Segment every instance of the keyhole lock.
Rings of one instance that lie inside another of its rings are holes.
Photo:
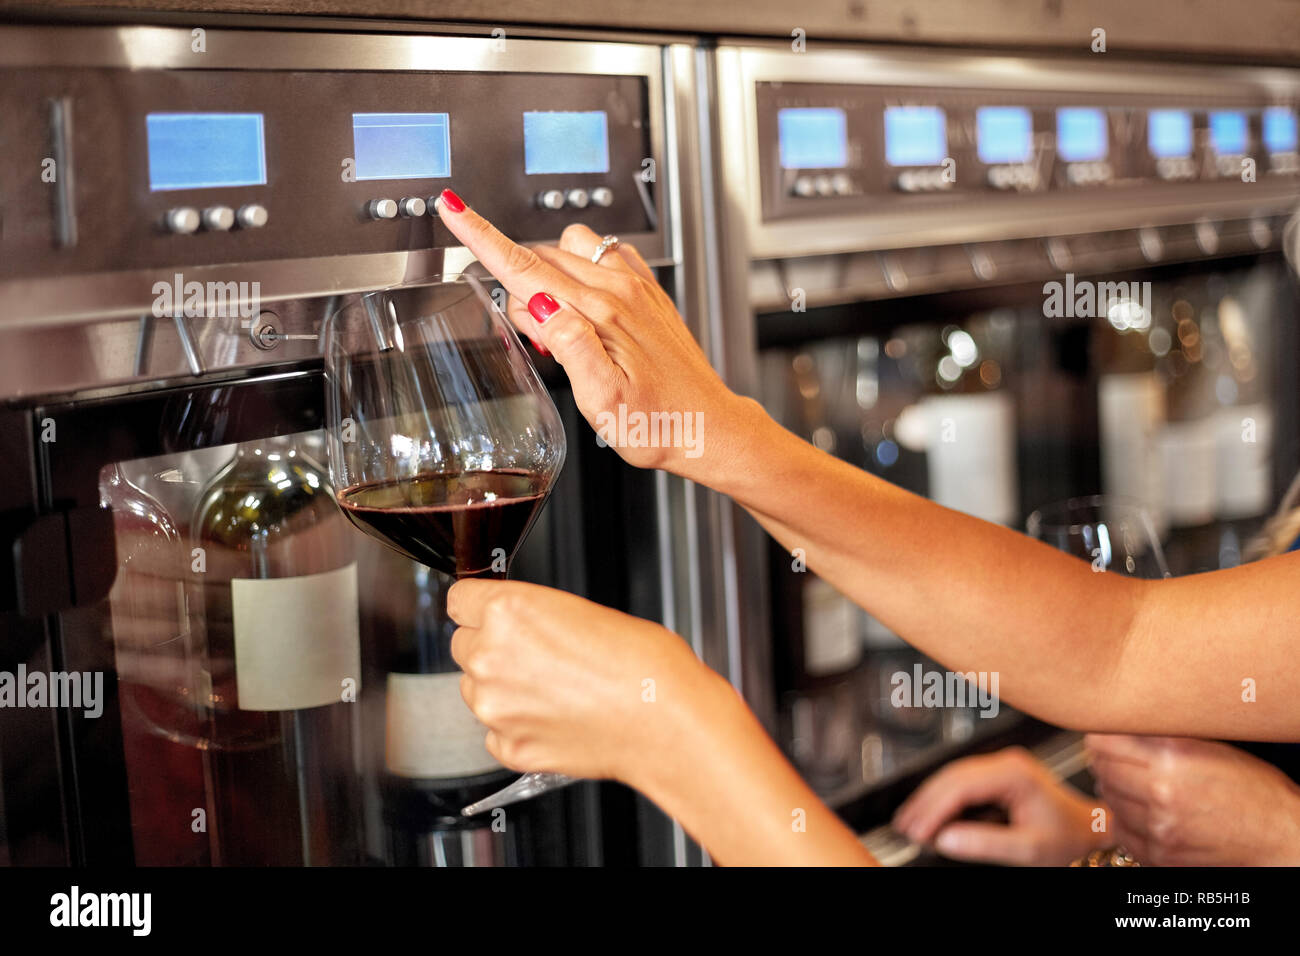
[[[292,334],[280,332],[278,326],[279,318],[275,313],[268,311],[262,311],[249,325],[249,334],[250,340],[254,346],[261,350],[271,350],[277,347],[281,341],[296,340],[317,340],[317,335],[308,333],[300,334]]]

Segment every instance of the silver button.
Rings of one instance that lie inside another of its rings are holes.
[[[831,178],[831,183],[833,191],[838,195],[849,195],[852,191],[852,183],[848,175],[841,173],[836,173]]]
[[[557,210],[562,209],[565,203],[565,195],[560,189],[549,189],[538,194],[537,199],[537,204],[542,208],[552,210]]]
[[[426,204],[424,199],[419,197],[404,197],[398,204],[398,211],[401,216],[409,218],[423,216],[426,211]]]
[[[587,190],[582,188],[574,188],[568,190],[566,194],[566,202],[570,207],[580,209],[586,208],[589,204],[590,200],[590,196]]]
[[[614,199],[614,195],[611,189],[607,187],[601,186],[592,189],[590,195],[591,202],[595,205],[601,207],[608,207],[612,205]]]
[[[200,216],[198,211],[191,207],[178,207],[167,212],[165,218],[166,227],[172,232],[178,234],[193,234],[200,226]]]
[[[807,176],[798,176],[793,183],[793,191],[795,195],[802,197],[812,197],[815,193],[815,187],[812,178]]]
[[[383,198],[370,201],[367,207],[367,213],[372,219],[383,220],[396,218],[398,211],[397,203],[391,199]]]
[[[265,207],[259,204],[246,204],[237,211],[237,221],[242,228],[261,228],[268,222],[268,212]]]
[[[204,228],[210,231],[229,231],[234,224],[235,218],[233,210],[225,206],[213,206],[205,209],[202,214],[202,221]]]
[[[830,178],[825,175],[819,175],[814,180],[814,186],[817,194],[824,197],[832,195],[832,186]]]

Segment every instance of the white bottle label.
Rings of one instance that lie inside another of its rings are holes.
[[[243,710],[280,711],[313,707],[342,702],[347,678],[355,682],[352,687],[359,695],[361,678],[356,564],[351,564],[334,571],[296,577],[267,579],[235,579],[231,581],[238,707]]]
[[[387,680],[385,765],[390,772],[408,778],[453,778],[471,776],[496,770],[501,766],[485,748],[486,729],[472,713],[460,693],[461,672],[429,674],[390,673]]]
[[[1161,470],[1164,482],[1164,503],[1166,516],[1174,526],[1197,526],[1213,520],[1216,506],[1216,451],[1215,422],[1211,417],[1193,420],[1169,422],[1160,430],[1157,443],[1161,458]]]
[[[1223,408],[1216,415],[1216,484],[1219,518],[1233,519],[1257,516],[1269,510],[1272,498],[1272,464],[1273,412],[1269,404],[1260,404]]]
[[[862,638],[859,626],[861,612],[851,601],[822,579],[811,576],[805,584],[803,595],[804,668],[807,674],[814,677],[838,673],[851,669],[860,661],[863,651]]]
[[[1154,372],[1102,375],[1098,383],[1099,420],[1104,493],[1111,496],[1130,498],[1140,502],[1147,510],[1158,533],[1163,534],[1168,525],[1165,506],[1165,490],[1158,436],[1166,416],[1164,388]]]
[[[925,409],[928,430],[927,455],[930,497],[939,504],[992,522],[1007,524],[1015,520],[1018,504],[1015,428],[1015,407],[1011,396],[1003,391],[987,393],[928,396],[919,403]]]

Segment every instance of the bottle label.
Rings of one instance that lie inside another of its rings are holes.
[[[861,612],[851,601],[822,579],[810,576],[804,587],[804,669],[809,676],[818,677],[844,672],[856,666],[862,657],[863,649],[860,626]]]
[[[430,674],[389,673],[387,684],[387,718],[385,763],[388,770],[396,775],[411,778],[459,778],[489,772],[501,766],[485,748],[486,729],[469,709],[460,692],[461,671]]]
[[[1237,519],[1258,516],[1268,511],[1272,501],[1272,451],[1274,416],[1270,405],[1262,403],[1221,409],[1216,416],[1216,485],[1218,517],[1226,519]]]
[[[1018,506],[1015,408],[1011,396],[1003,392],[926,396],[920,403],[928,418],[927,464],[931,498],[939,504],[996,523],[1008,524],[1015,520]]]
[[[354,563],[333,571],[295,577],[267,579],[235,579],[231,580],[238,707],[243,710],[274,711],[300,709],[337,703],[360,692],[361,680],[357,575]]]
[[[1098,384],[1099,418],[1103,491],[1106,495],[1135,499],[1146,508],[1159,534],[1168,528],[1162,460],[1158,444],[1158,437],[1166,416],[1164,386],[1155,372],[1106,374],[1100,377]]]

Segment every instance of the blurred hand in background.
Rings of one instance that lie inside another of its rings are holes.
[[[1113,810],[1111,842],[1120,844],[1141,863],[1171,866],[1300,865],[1300,787],[1273,765],[1229,744],[1189,738],[1089,734],[1085,741],[1093,754],[1092,770],[1098,782],[1099,794]]]
[[[1098,801],[1057,780],[1047,768],[1023,748],[1013,747],[991,754],[968,757],[953,761],[927,779],[899,808],[892,823],[896,829],[917,843],[931,845],[945,856],[963,861],[1042,866],[1065,865],[1095,849],[1116,843],[1113,834],[1093,831],[1096,809],[1108,810]],[[964,811],[989,804],[1002,809],[1008,817],[1007,824],[958,819]]]

